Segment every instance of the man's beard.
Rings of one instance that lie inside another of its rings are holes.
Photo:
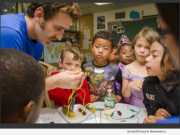
[[[35,24],[35,29],[37,37],[37,40],[43,43],[44,44],[49,44],[49,41],[47,40],[49,36],[48,32],[46,32],[45,27],[45,23],[41,23],[39,24]]]
[[[37,26],[36,27],[36,31],[38,34],[38,39],[45,44],[51,44],[49,43],[55,41],[59,40],[59,42],[62,38],[61,34],[59,37],[58,37],[50,35],[49,32],[46,31],[45,27],[45,23],[41,24]]]

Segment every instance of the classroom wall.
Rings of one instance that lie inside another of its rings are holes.
[[[157,9],[156,8],[155,4],[145,4],[141,5],[135,6],[119,9],[120,10],[115,10],[104,12],[94,13],[93,15],[94,27],[94,31],[93,29],[94,33],[95,33],[100,30],[102,29],[97,29],[97,17],[100,16],[105,16],[105,30],[109,29],[108,28],[107,24],[108,22],[117,21],[132,21],[131,17],[130,19],[129,17],[129,13],[133,10],[140,12],[141,19],[144,16],[148,16],[157,15],[158,13]],[[124,19],[119,20],[115,19],[115,13],[118,12],[125,12],[126,15]]]

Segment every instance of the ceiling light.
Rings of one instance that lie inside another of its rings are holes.
[[[8,12],[8,9],[5,9],[2,11],[7,12]]]
[[[112,4],[113,3],[105,2],[94,2],[94,4],[100,6]]]

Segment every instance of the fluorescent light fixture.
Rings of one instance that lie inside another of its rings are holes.
[[[107,2],[94,2],[94,4],[100,6],[112,4],[113,3]]]

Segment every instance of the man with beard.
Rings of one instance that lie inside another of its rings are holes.
[[[44,2],[40,3],[31,3],[27,9],[27,16],[21,13],[15,14],[9,14],[1,15],[0,24],[1,33],[0,36],[0,42],[1,40],[0,48],[14,48],[17,50],[24,52],[33,57],[38,61],[41,57],[43,50],[43,45],[48,44],[54,40],[61,39],[66,29],[69,29],[72,24],[73,20],[78,18],[80,14],[80,9],[77,3],[64,4],[52,2]],[[53,88],[59,86],[59,85],[64,88],[75,88],[79,84],[79,80],[81,80],[82,76],[82,71],[77,71],[75,72],[62,72],[52,77],[46,79],[46,89]],[[72,82],[70,86],[69,82]]]

